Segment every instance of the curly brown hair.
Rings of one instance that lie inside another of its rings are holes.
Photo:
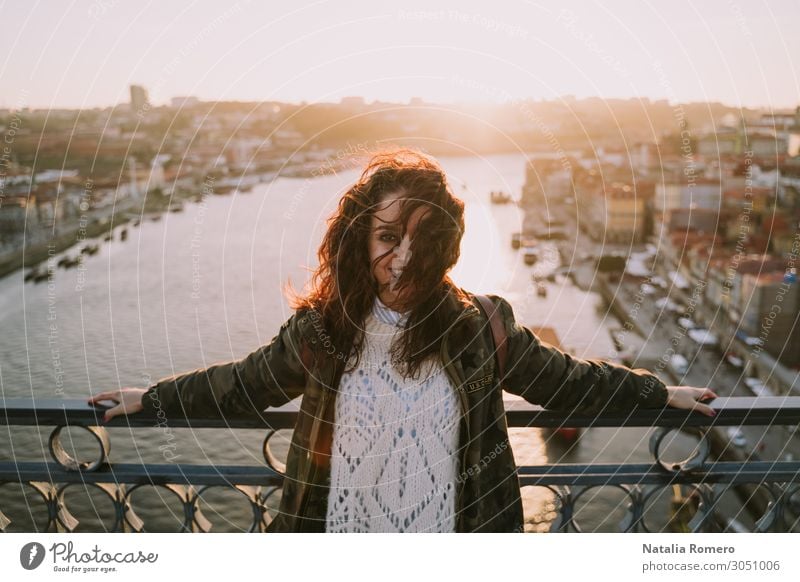
[[[328,228],[318,251],[319,266],[312,275],[308,293],[300,297],[289,288],[290,303],[293,309],[312,308],[321,316],[321,323],[339,360],[353,361],[350,370],[358,366],[364,337],[362,324],[372,308],[379,289],[373,275],[373,266],[392,251],[371,262],[368,247],[372,216],[386,194],[402,192],[399,226],[403,238],[410,217],[418,207],[425,206],[428,210],[417,228],[411,244],[410,260],[397,282],[397,290],[409,285],[412,290],[403,309],[409,312],[405,327],[392,348],[392,359],[407,377],[417,377],[422,364],[428,357],[439,354],[443,333],[453,322],[446,320],[453,315],[442,308],[446,296],[451,292],[463,304],[469,304],[469,297],[450,279],[448,272],[458,261],[464,228],[464,203],[452,193],[439,162],[419,151],[407,148],[396,148],[374,154],[356,183],[344,193],[335,212],[328,220]]]

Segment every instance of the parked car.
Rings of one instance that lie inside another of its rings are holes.
[[[744,363],[742,359],[732,353],[728,353],[725,358],[728,363],[735,368],[740,369],[743,367]]]
[[[762,397],[767,397],[774,396],[774,394],[760,379],[756,378],[746,378],[743,380],[745,384],[755,396]]]
[[[657,292],[657,288],[652,285],[646,284],[648,283],[643,283],[640,287],[640,292],[644,295],[652,295],[656,293]]]
[[[677,312],[680,308],[678,304],[667,297],[663,297],[655,301],[656,308],[670,312]]]
[[[742,448],[746,446],[748,441],[745,436],[740,427],[732,427],[727,428],[727,435],[731,443],[735,446]]]
[[[670,365],[675,373],[679,375],[685,374],[688,370],[688,360],[683,356],[679,354],[673,354],[670,359]]]
[[[661,288],[662,289],[667,289],[668,285],[666,281],[666,280],[659,276],[653,276],[650,280],[651,283]]]
[[[752,389],[757,386],[762,385],[763,385],[763,383],[760,379],[752,377],[747,377],[749,378],[744,378],[743,381],[748,388]]]
[[[715,347],[719,345],[717,336],[707,329],[697,327],[688,330],[687,334],[693,341],[702,346]]]

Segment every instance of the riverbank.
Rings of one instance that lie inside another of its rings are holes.
[[[132,221],[154,216],[160,216],[164,213],[181,207],[184,201],[196,198],[198,195],[188,191],[170,196],[149,195],[142,200],[136,200],[114,206],[113,212],[96,215],[83,224],[79,221],[70,224],[62,229],[66,230],[42,242],[23,247],[0,258],[0,279],[21,269],[34,268],[48,260],[48,258],[87,241],[110,235],[115,228]]]
[[[86,240],[99,237],[111,231],[111,224],[109,220],[91,222],[84,228],[76,227],[68,232],[56,236],[45,242],[23,248],[9,256],[0,260],[0,278],[7,276],[22,268],[32,268],[46,261],[49,257],[66,250]],[[124,218],[116,222],[117,226],[129,219]]]

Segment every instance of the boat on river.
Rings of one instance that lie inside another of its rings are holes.
[[[490,192],[490,199],[492,204],[507,204],[513,201],[511,196],[506,193],[502,191],[494,191],[494,190]]]

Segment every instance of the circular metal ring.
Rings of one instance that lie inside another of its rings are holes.
[[[709,442],[707,438],[708,431],[701,428],[689,427],[678,429],[671,427],[661,427],[654,431],[651,435],[649,442],[649,449],[651,454],[657,463],[665,470],[671,473],[684,473],[696,471],[703,467],[711,451]],[[699,438],[698,446],[690,457],[682,461],[675,463],[662,461],[661,456],[661,446],[666,436],[675,430],[680,430],[696,436]]]
[[[554,495],[556,504],[560,505],[560,509],[556,507],[556,516],[549,528],[549,532],[558,532],[563,530],[569,525],[571,513],[565,516],[565,511],[567,507],[567,503],[565,499],[569,494],[568,490],[560,490],[555,486],[543,484],[537,485],[525,485],[520,488],[521,496],[526,489],[531,489],[536,488],[549,490]]]
[[[183,520],[178,533],[192,532],[192,512],[189,507],[192,502],[189,487],[180,484],[164,483],[139,483],[126,490],[124,494],[124,518],[126,523],[136,532],[145,532],[145,525],[143,520],[137,515],[133,509],[132,495],[138,489],[145,487],[152,488],[161,488],[165,489],[177,497],[181,504],[181,508],[183,512]]]
[[[776,483],[762,483],[753,485],[766,489],[771,498],[764,513],[756,522],[755,531],[760,533],[774,531],[783,531],[779,529],[775,529],[781,527],[784,510],[783,495],[785,490]]]
[[[787,508],[792,511],[796,515],[800,515],[800,484],[787,483],[781,496],[781,506],[783,523],[782,524],[784,532],[792,532],[792,526],[800,526],[800,518],[790,523],[786,517],[786,512]]]
[[[603,485],[579,486],[573,487],[571,494],[572,516],[571,521],[573,529],[579,533],[584,533],[579,523],[575,518],[574,511],[577,501],[589,490],[609,487],[622,490],[629,501],[625,516],[619,524],[619,531],[624,532],[629,532],[636,526],[636,507],[639,495],[638,489],[620,484],[605,484]]]
[[[210,532],[213,525],[202,513],[198,503],[202,495],[210,489],[215,488],[222,487],[226,490],[232,489],[237,491],[245,497],[248,501],[253,515],[253,519],[247,533],[252,533],[262,531],[262,525],[265,508],[262,503],[261,498],[261,486],[233,485],[207,485],[202,487],[195,491],[190,492],[190,504],[193,520],[203,532]]]
[[[644,515],[648,503],[656,494],[667,490],[667,487],[673,487],[680,484],[671,484],[666,486],[659,484],[653,484],[645,487],[643,491],[641,505],[642,514],[639,521],[642,531],[646,533],[654,533],[647,524]],[[700,496],[702,496],[702,492],[698,491],[697,484],[689,483],[684,485],[692,490],[692,493],[696,493]],[[687,524],[691,522],[690,519]]]
[[[88,486],[98,489],[107,495],[111,500],[114,511],[114,523],[112,528],[105,531],[114,532],[119,532],[122,524],[123,507],[121,490],[123,486],[113,483],[97,483],[86,482],[82,483],[67,483],[58,488],[56,493],[57,513],[57,521],[58,525],[70,533],[74,532],[79,524],[79,520],[70,512],[64,500],[64,494],[69,487],[76,486],[80,486],[85,489]]]
[[[272,521],[274,517],[269,513],[269,509],[267,503],[270,498],[277,492],[282,490],[282,486],[276,485],[268,486],[262,487],[262,493],[260,498],[260,502],[264,509],[263,518],[263,526],[265,531]]]
[[[286,467],[285,463],[280,462],[272,451],[270,444],[270,439],[276,435],[278,431],[273,429],[267,431],[262,447],[262,450],[265,461],[271,469],[283,477],[285,477]]]
[[[703,483],[695,485],[695,490],[699,497],[699,501],[696,514],[689,522],[689,528],[691,533],[698,533],[704,530],[708,531],[708,523],[713,515],[714,508],[718,498],[719,484],[713,486],[708,484]]]
[[[712,486],[713,503],[712,507],[714,507],[724,493],[731,492],[735,494],[735,487],[743,485],[747,485],[766,490],[770,498],[764,511],[755,521],[754,533],[761,533],[770,531],[779,521],[780,505],[781,494],[780,490],[767,483],[755,483],[725,484],[717,483]]]
[[[76,425],[61,425],[56,427],[51,433],[49,439],[49,449],[52,457],[63,469],[70,471],[79,471],[90,472],[95,471],[106,463],[110,450],[110,440],[107,432],[104,427]],[[61,442],[61,430],[67,427],[78,427],[86,430],[93,436],[99,447],[100,451],[100,455],[95,461],[89,462],[79,462],[66,452]]]
[[[0,483],[0,487],[7,485],[13,485],[17,487],[21,485],[27,485],[37,492],[44,502],[47,513],[47,520],[42,533],[50,531],[52,525],[55,521],[56,511],[56,491],[54,486],[50,482],[32,481],[21,481],[19,482],[5,481]],[[9,518],[0,510],[0,533],[5,533],[12,520]]]

